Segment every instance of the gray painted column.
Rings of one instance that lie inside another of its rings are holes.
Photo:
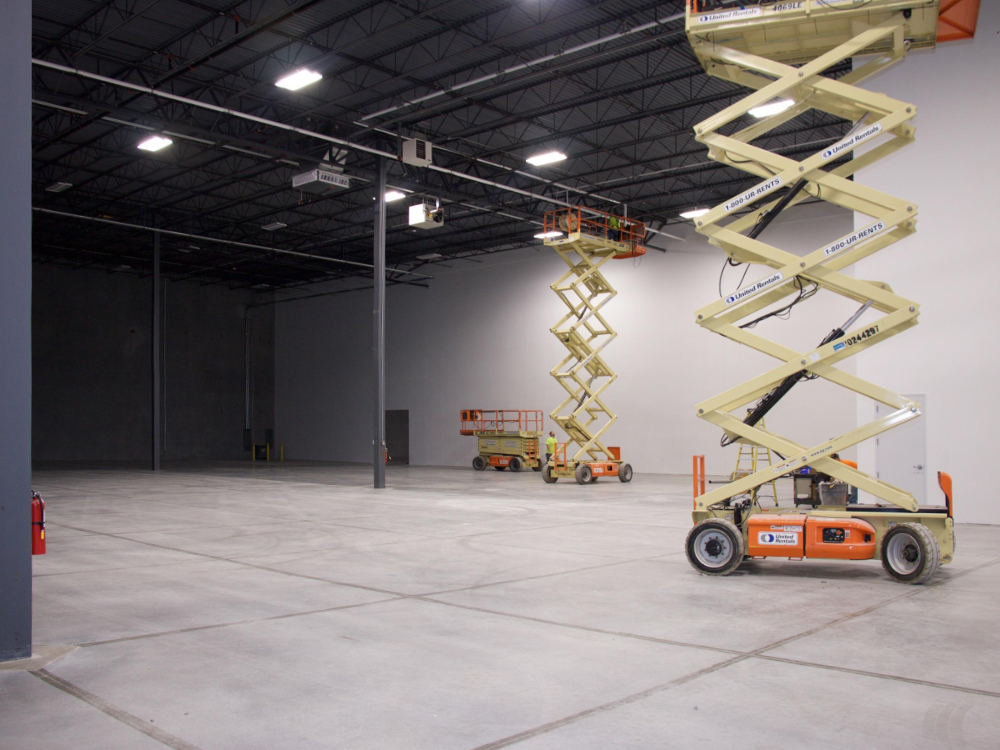
[[[0,210],[0,558],[0,661],[31,657],[31,625],[31,354],[31,183],[31,2],[4,3],[4,18],[0,30]]]
[[[161,468],[162,447],[161,443],[162,431],[162,387],[161,336],[162,330],[161,311],[162,303],[161,296],[160,255],[161,232],[154,232],[153,237],[152,300],[152,422],[151,449],[151,469],[158,472]]]
[[[388,164],[384,157],[379,157],[379,168],[376,188],[374,232],[374,258],[373,285],[374,289],[373,322],[374,384],[375,388],[374,409],[374,489],[385,488],[385,401],[384,378],[385,334],[385,266],[386,210],[385,195]]]

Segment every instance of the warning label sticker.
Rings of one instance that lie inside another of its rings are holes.
[[[799,544],[799,534],[791,532],[758,532],[758,543],[762,545],[779,545],[786,546]]]

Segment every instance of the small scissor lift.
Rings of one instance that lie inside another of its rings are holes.
[[[549,416],[569,435],[567,443],[559,443],[550,463],[543,472],[543,479],[550,484],[561,478],[575,478],[579,484],[589,484],[601,477],[618,477],[623,483],[632,480],[632,467],[621,460],[620,449],[605,446],[600,439],[618,418],[603,402],[602,393],[618,378],[602,357],[603,350],[617,335],[602,315],[601,308],[618,294],[599,270],[607,260],[634,258],[645,254],[643,222],[590,209],[568,207],[545,213],[545,244],[556,251],[569,268],[551,287],[569,310],[551,330],[568,351],[567,355],[550,373],[567,392],[567,397]],[[567,457],[567,447],[574,443],[579,447]]]
[[[526,467],[541,472],[543,459],[539,458],[539,449],[544,430],[544,419],[540,410],[496,410],[466,409],[461,411],[461,435],[477,436],[479,453],[472,461],[473,468],[480,472],[490,466],[499,471],[509,469],[515,473]]]

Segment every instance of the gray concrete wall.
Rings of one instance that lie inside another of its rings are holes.
[[[151,424],[151,279],[129,274],[34,264],[33,357],[34,366],[33,447],[35,461],[74,460],[148,461]],[[164,459],[237,459],[248,455],[242,451],[244,419],[244,309],[254,298],[250,293],[187,282],[166,282],[164,297],[165,398]],[[255,439],[262,440],[265,428],[273,426],[274,392],[274,331],[272,307],[253,310]]]

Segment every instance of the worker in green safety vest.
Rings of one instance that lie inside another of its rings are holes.
[[[609,237],[612,241],[620,241],[620,233],[621,223],[619,217],[612,215],[608,219]]]
[[[546,440],[546,464],[548,464],[556,450],[556,440],[554,431],[550,431],[549,436]]]

